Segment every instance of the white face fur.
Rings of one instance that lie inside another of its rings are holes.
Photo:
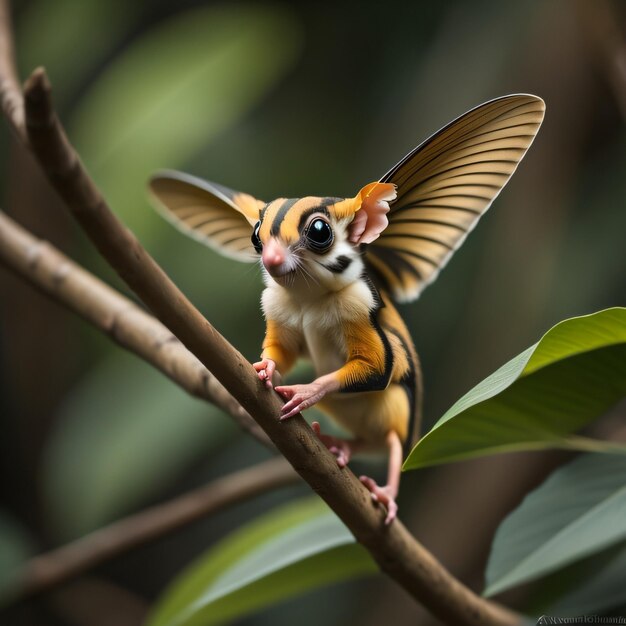
[[[299,294],[320,295],[327,292],[337,292],[357,280],[363,272],[363,264],[358,246],[348,241],[348,226],[353,218],[338,220],[319,211],[310,215],[300,230],[299,240],[288,244],[281,239],[280,234],[264,243],[261,259],[266,286],[278,285]]]

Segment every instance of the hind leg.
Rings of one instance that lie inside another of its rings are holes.
[[[395,431],[389,431],[385,441],[389,451],[388,477],[386,485],[380,486],[370,477],[363,475],[358,478],[372,494],[372,499],[387,508],[387,515],[385,521],[386,525],[390,524],[397,516],[398,507],[395,499],[398,493],[402,461],[402,444],[399,437]],[[347,440],[321,433],[319,422],[312,422],[312,428],[323,444],[336,456],[338,467],[345,468],[354,453],[371,451],[371,446],[360,440]]]
[[[387,484],[383,486],[379,486],[372,478],[365,476],[360,477],[361,482],[366,486],[371,493],[373,499],[383,505],[387,510],[387,515],[385,521],[386,525],[390,524],[397,515],[398,506],[395,500],[398,494],[402,461],[402,444],[398,435],[395,431],[390,431],[387,435],[385,442],[389,450],[389,458]]]
[[[359,440],[348,440],[321,433],[320,422],[312,422],[312,429],[321,441],[328,449],[330,452],[336,456],[338,466],[341,468],[345,467],[351,459],[353,453],[357,452],[359,447]]]

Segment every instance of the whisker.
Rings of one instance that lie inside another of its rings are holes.
[[[307,277],[311,279],[314,284],[319,285],[320,283],[318,279],[308,270],[306,268],[300,257],[295,256],[296,264],[296,271],[299,271],[308,285],[309,285],[309,280],[308,282]]]
[[[260,272],[262,272],[261,268],[259,264],[260,263],[254,263],[247,266],[244,272],[244,276],[246,276],[246,277],[252,272],[256,270]]]
[[[309,286],[310,286],[307,278],[307,274],[303,267],[301,263],[296,263],[296,267],[294,273],[294,280],[295,278],[295,274],[298,273],[301,275],[308,287]]]

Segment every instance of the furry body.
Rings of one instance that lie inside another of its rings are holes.
[[[420,367],[410,336],[391,301],[411,302],[432,282],[510,178],[535,137],[544,117],[545,105],[539,97],[515,93],[483,104],[455,119],[409,153],[379,180],[364,186],[354,198],[321,197],[279,198],[267,203],[241,192],[172,171],[153,178],[150,186],[166,217],[188,234],[232,258],[243,261],[261,260],[266,286],[261,300],[267,325],[261,360],[253,365],[268,389],[274,389],[286,399],[279,420],[288,418],[316,404],[355,437],[347,441],[323,435],[315,422],[313,428],[344,468],[352,451],[385,447],[389,453],[387,485],[380,487],[369,477],[360,477],[375,499],[387,508],[386,524],[394,520],[402,459],[402,443],[418,433],[421,396]],[[288,373],[298,357],[311,358],[317,379],[306,385],[273,385],[274,372]]]
[[[396,431],[403,442],[409,436],[410,422],[418,419],[419,366],[409,333],[395,308],[362,273],[358,271],[345,277],[328,276],[327,284],[309,285],[299,289],[281,287],[267,277],[268,285],[263,293],[262,305],[268,324],[263,355],[273,359],[281,373],[288,372],[297,355],[312,360],[317,377],[339,370],[350,361],[350,356],[360,355],[361,361],[343,374],[344,390],[330,394],[318,403],[318,407],[356,437],[374,447],[384,447],[384,437],[390,429]],[[362,260],[357,256],[354,269],[364,271]],[[368,387],[368,391],[350,391],[351,387]]]

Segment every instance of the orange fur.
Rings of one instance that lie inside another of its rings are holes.
[[[301,351],[300,342],[298,334],[292,330],[282,327],[273,320],[269,319],[267,321],[265,338],[263,344],[262,358],[268,358],[274,361],[279,372],[284,375],[291,369]]]
[[[336,373],[342,388],[358,383],[363,383],[374,375],[383,373],[385,368],[385,352],[383,343],[379,335],[367,319],[356,320],[343,327],[347,352],[347,363]]]

